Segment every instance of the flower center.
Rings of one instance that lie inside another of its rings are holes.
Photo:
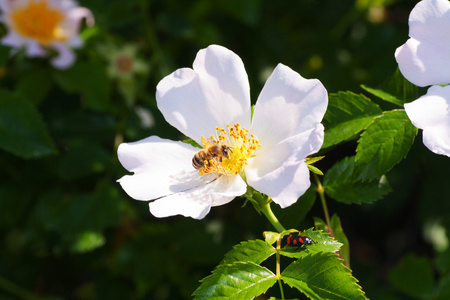
[[[214,172],[220,175],[236,175],[240,173],[247,164],[247,160],[252,157],[253,153],[260,145],[258,139],[245,128],[241,127],[239,123],[234,124],[234,126],[228,125],[224,128],[216,127],[216,136],[212,135],[208,139],[201,137],[204,150],[207,154],[211,152],[210,148],[215,148],[216,151],[219,145],[219,155],[208,155],[209,160],[205,161],[204,167],[199,169],[201,175]]]
[[[66,36],[63,29],[59,26],[66,16],[61,12],[48,6],[47,1],[40,1],[30,0],[27,6],[22,6],[15,9],[11,14],[11,19],[16,30],[22,35],[36,40],[43,44],[48,44],[54,41],[65,41],[67,37]]]
[[[122,56],[117,57],[116,61],[115,61],[117,69],[118,69],[120,73],[125,74],[130,73],[133,67],[133,60],[131,57],[124,55],[120,55]]]

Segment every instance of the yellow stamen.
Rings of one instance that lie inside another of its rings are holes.
[[[55,41],[64,42],[67,38],[67,37],[64,31],[61,27],[61,23],[65,17],[61,11],[49,7],[47,1],[42,1],[30,0],[27,6],[17,7],[11,14],[11,18],[13,25],[17,32],[26,37],[32,38],[45,45]]]
[[[249,134],[249,130],[242,128],[240,124],[238,122],[232,126],[227,124],[226,129],[222,128],[216,127],[216,136],[212,135],[207,139],[202,136],[201,141],[205,149],[207,149],[212,145],[217,144],[222,146],[226,146],[229,148],[228,157],[224,157],[212,159],[206,162],[204,167],[199,170],[200,174],[203,175],[209,173],[216,173],[220,175],[236,175],[243,171],[244,168],[247,164],[247,160],[252,156],[254,151],[260,146],[258,139],[253,134]]]

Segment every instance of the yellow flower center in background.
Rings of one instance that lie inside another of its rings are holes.
[[[201,175],[208,173],[214,172],[220,175],[236,175],[240,173],[247,164],[247,160],[252,156],[254,151],[260,146],[258,139],[246,129],[241,127],[239,123],[233,124],[235,126],[227,125],[226,129],[222,128],[216,127],[216,136],[212,136],[208,139],[201,137],[204,148],[206,150],[210,147],[212,143],[222,146],[228,147],[228,157],[222,156],[218,158],[211,159],[203,168],[199,170]]]
[[[67,38],[63,30],[60,26],[60,23],[64,20],[65,16],[62,12],[48,6],[47,1],[40,1],[30,0],[27,6],[18,7],[11,13],[11,17],[15,30],[22,35],[36,40],[42,44],[47,44],[56,41],[64,42]]]

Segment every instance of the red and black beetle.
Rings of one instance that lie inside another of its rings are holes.
[[[315,243],[316,242],[309,237],[305,235],[290,234],[285,236],[284,236],[282,240],[284,242],[288,245],[294,246],[298,246],[296,250],[301,247],[304,246],[307,252],[309,252],[307,245],[310,245]]]

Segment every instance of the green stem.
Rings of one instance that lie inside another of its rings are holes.
[[[284,297],[284,293],[282,285],[281,279],[276,280],[278,281],[280,289],[281,297],[282,300],[286,299]]]
[[[264,203],[260,203],[260,210],[266,217],[275,228],[278,232],[281,232],[285,230],[285,229],[282,225],[278,220],[272,211],[270,206],[271,200],[271,199],[267,197],[267,201]]]
[[[324,189],[319,179],[317,174],[314,174],[315,179],[317,186],[317,191],[321,200],[322,205],[324,212],[325,217],[328,229],[328,230],[332,235],[332,229],[329,214],[326,202],[325,196]]]
[[[276,254],[276,276],[280,289],[280,291],[281,299],[284,300],[284,292],[281,280],[281,266],[280,255],[279,250],[280,252],[281,244],[280,239],[278,239],[276,249],[277,249]]]

